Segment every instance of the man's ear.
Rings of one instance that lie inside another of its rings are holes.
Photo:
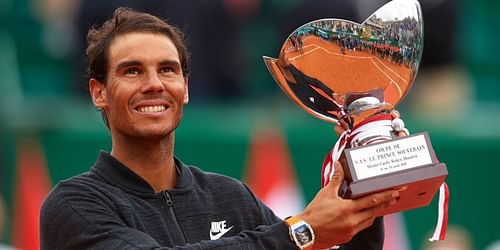
[[[107,94],[105,85],[99,81],[93,78],[92,77],[89,81],[89,90],[94,104],[96,108],[100,110],[104,109],[107,105]]]
[[[185,91],[183,103],[186,104],[189,102],[189,93],[188,88],[189,90],[188,85],[188,77],[184,77],[185,84],[184,89],[185,87]]]

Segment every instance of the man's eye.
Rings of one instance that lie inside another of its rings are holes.
[[[162,67],[160,70],[161,73],[167,73],[174,72],[174,69],[171,67]]]
[[[138,69],[134,68],[129,68],[131,69],[127,69],[125,72],[126,75],[136,75],[140,74],[140,71]]]

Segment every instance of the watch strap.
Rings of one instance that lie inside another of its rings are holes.
[[[285,221],[289,227],[294,224],[300,221],[301,221],[298,217],[294,216],[290,216],[286,218],[285,217]]]

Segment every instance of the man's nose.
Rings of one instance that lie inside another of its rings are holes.
[[[143,92],[160,92],[164,90],[164,83],[156,72],[152,72],[147,74],[146,81],[142,89]]]

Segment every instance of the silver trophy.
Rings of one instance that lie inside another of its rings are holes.
[[[341,124],[346,130],[334,147],[339,155],[335,157],[345,161],[346,180],[341,193],[342,197],[355,198],[386,189],[401,189],[401,198],[397,205],[384,210],[382,215],[428,205],[447,176],[446,165],[438,161],[426,132],[402,138],[395,138],[392,121],[389,112],[399,104],[407,94],[415,79],[422,56],[423,44],[423,24],[420,6],[417,0],[392,0],[379,9],[361,24],[347,20],[328,18],[310,22],[298,28],[287,38],[282,47],[278,59],[264,57],[265,64],[275,80],[284,92],[299,106],[313,116],[329,122]],[[323,169],[323,178],[328,179],[332,174]]]

